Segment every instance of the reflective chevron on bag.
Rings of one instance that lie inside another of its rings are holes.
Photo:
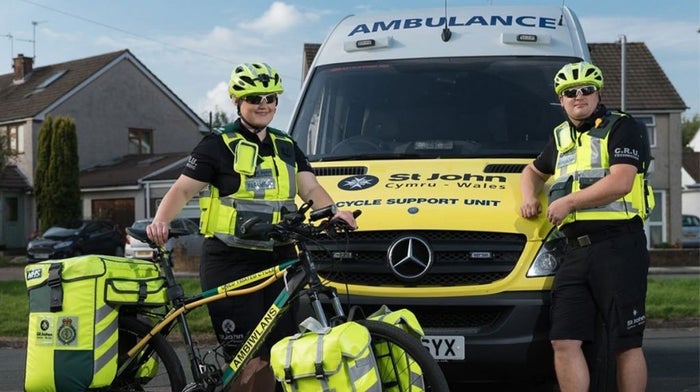
[[[393,345],[390,350],[386,343],[373,344],[374,353],[383,387],[383,391],[425,391],[422,369],[399,347]],[[384,322],[400,328],[419,339],[424,336],[423,330],[414,314],[409,309],[400,309],[392,312],[385,304],[379,310],[367,317],[368,320],[374,320]]]
[[[155,305],[164,303],[165,291],[157,282],[160,274],[158,266],[149,261],[107,256],[90,255],[59,260],[51,260],[25,266],[25,279],[29,297],[29,313],[25,383],[25,391],[61,391],[72,392],[108,386],[112,383],[117,371],[118,341],[118,303],[127,304]],[[111,291],[117,301],[113,303],[105,302],[105,296]],[[109,285],[112,280],[117,285]]]

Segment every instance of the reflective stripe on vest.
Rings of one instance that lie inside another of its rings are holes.
[[[571,181],[570,192],[575,192],[590,186],[610,173],[609,169],[608,138],[613,125],[626,114],[613,113],[603,123],[601,128],[594,128],[586,132],[576,134],[567,121],[554,128],[554,136],[558,153],[552,188],[560,188],[556,185]],[[560,226],[574,221],[607,220],[624,220],[639,216],[644,220],[648,215],[648,206],[645,198],[646,186],[643,173],[636,173],[631,191],[618,200],[605,205],[573,211],[565,217]]]
[[[297,193],[296,182],[297,170],[293,142],[287,137],[268,131],[274,150],[274,156],[258,157],[255,173],[249,176],[238,172],[241,180],[238,188],[233,194],[221,197],[217,188],[212,185],[200,194],[199,202],[201,211],[200,224],[200,232],[208,237],[215,237],[230,246],[270,251],[275,243],[271,240],[240,238],[240,225],[250,219],[255,218],[262,223],[278,223],[285,211],[291,212],[296,210],[294,199]],[[223,133],[222,136],[227,147],[234,153],[237,143],[244,139],[240,133]]]

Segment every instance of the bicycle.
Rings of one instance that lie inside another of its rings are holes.
[[[159,311],[153,309],[130,306],[120,311],[119,326],[119,354],[117,375],[108,391],[152,391],[167,390],[193,392],[198,391],[221,391],[231,384],[268,335],[281,315],[288,311],[290,301],[300,295],[308,296],[314,317],[324,326],[335,326],[348,320],[335,289],[322,283],[305,243],[324,236],[337,238],[351,229],[342,220],[330,220],[333,214],[329,207],[311,212],[306,223],[311,201],[301,206],[297,212],[285,214],[279,224],[261,224],[252,220],[243,224],[242,232],[252,236],[264,233],[274,239],[295,241],[298,248],[298,258],[198,294],[187,296],[174,276],[171,253],[164,247],[158,247],[150,242],[155,249],[153,261],[159,264],[167,285],[169,304]],[[286,285],[240,349],[229,362],[225,360],[220,346],[201,355],[193,340],[188,324],[187,313],[200,306],[232,295],[243,295],[262,289],[281,277],[285,279]],[[369,330],[373,346],[385,345],[401,347],[406,356],[392,364],[382,363],[396,371],[408,367],[397,365],[413,361],[421,368],[426,391],[448,391],[449,387],[439,365],[417,339],[401,329],[379,321],[355,319]],[[177,354],[167,338],[179,325],[190,368],[191,377],[189,383]],[[127,230],[130,235],[142,241],[149,242],[145,230]],[[394,382],[383,386],[384,390],[400,390],[401,386]],[[323,305],[322,295],[329,299],[330,307]],[[170,236],[175,237],[180,234],[172,230]],[[148,373],[155,369],[159,370],[156,374]],[[393,380],[401,379],[399,374]]]

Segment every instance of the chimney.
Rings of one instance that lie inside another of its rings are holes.
[[[22,54],[18,54],[13,63],[14,75],[13,82],[22,82],[30,75],[33,70],[33,57],[26,57]]]

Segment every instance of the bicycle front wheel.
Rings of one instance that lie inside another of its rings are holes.
[[[403,330],[393,325],[378,321],[368,320],[355,320],[367,328],[370,333],[373,351],[376,359],[382,381],[382,390],[399,392],[420,390],[436,392],[449,391],[449,386],[441,369],[428,350],[422,345],[420,341]]]
[[[117,376],[108,391],[181,391],[186,385],[186,377],[176,353],[163,335],[158,334],[152,337],[143,349],[125,370]],[[152,326],[133,317],[119,317],[119,369],[127,359],[126,352],[132,348],[139,340],[150,332]]]

